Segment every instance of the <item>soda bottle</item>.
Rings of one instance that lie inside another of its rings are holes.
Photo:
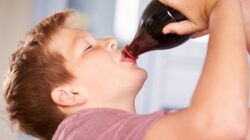
[[[186,17],[176,10],[170,7],[163,4],[157,0],[152,0],[148,5],[144,11],[140,20],[140,23],[136,34],[130,45],[125,46],[123,50],[123,54],[125,58],[127,58],[131,59],[135,61],[138,57],[141,54],[149,51],[158,50],[168,49],[176,47],[180,45],[186,41],[191,37],[191,34],[182,35],[172,34],[168,34],[164,35],[162,32],[163,27],[168,24],[170,23],[177,22],[184,20],[186,20]]]

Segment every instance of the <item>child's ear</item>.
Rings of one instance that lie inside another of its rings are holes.
[[[53,89],[51,93],[51,97],[54,103],[55,103],[59,106],[63,107],[67,107],[83,104],[87,101],[85,94],[80,92],[74,91],[72,91],[64,87],[58,87],[54,89]]]

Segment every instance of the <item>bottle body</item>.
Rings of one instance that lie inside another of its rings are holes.
[[[177,11],[167,6],[166,6],[157,0],[152,0],[149,4],[144,11],[142,16],[140,22],[137,32],[133,40],[130,45],[128,45],[124,48],[124,52],[126,56],[132,59],[136,59],[140,54],[150,51],[157,50],[168,49],[179,46],[180,45],[189,39],[192,36],[189,34],[185,35],[169,34],[164,35],[162,32],[163,27],[168,24],[170,23],[177,22],[184,20],[187,18]]]

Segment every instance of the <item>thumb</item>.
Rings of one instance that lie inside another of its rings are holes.
[[[171,23],[165,26],[162,31],[164,34],[173,33],[181,35],[188,34],[198,31],[200,29],[196,29],[196,28],[195,24],[191,22],[188,20],[183,20],[183,21]]]
[[[200,31],[193,34],[192,37],[193,39],[196,38],[209,34],[209,33],[208,29],[206,29],[201,31]]]

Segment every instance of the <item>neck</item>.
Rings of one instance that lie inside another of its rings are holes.
[[[135,99],[131,99],[133,100],[125,100],[117,101],[113,106],[112,104],[111,108],[114,108],[122,110],[129,112],[136,113],[135,104]]]
[[[89,105],[87,105],[83,108],[111,108],[123,110],[128,112],[132,112],[134,113],[136,112],[135,107],[135,97],[131,97],[127,96],[126,97],[115,99],[109,100],[105,102],[100,102]]]
[[[64,113],[68,115],[72,114],[73,113],[77,112],[84,109],[91,108],[110,108],[122,110],[129,112],[136,113],[135,106],[135,98],[131,99],[124,99],[124,98],[121,100],[109,101],[106,103],[100,102],[92,103],[88,103],[81,105],[77,106],[65,107],[63,109],[61,108]]]
[[[113,103],[113,107],[119,109],[130,112],[136,113],[135,104],[135,99],[138,92],[139,91],[130,90],[132,91],[127,91],[123,93],[125,94],[119,94],[122,96],[115,98],[117,99],[114,99],[112,103]]]
[[[102,107],[113,108],[135,113],[136,112],[135,107],[135,98],[138,92],[139,91],[137,91],[130,89],[118,94],[116,93],[112,94],[114,95],[118,95],[119,96],[115,96],[111,98],[110,98],[103,102],[103,100],[101,101],[96,101],[96,103],[102,103],[94,107]]]

